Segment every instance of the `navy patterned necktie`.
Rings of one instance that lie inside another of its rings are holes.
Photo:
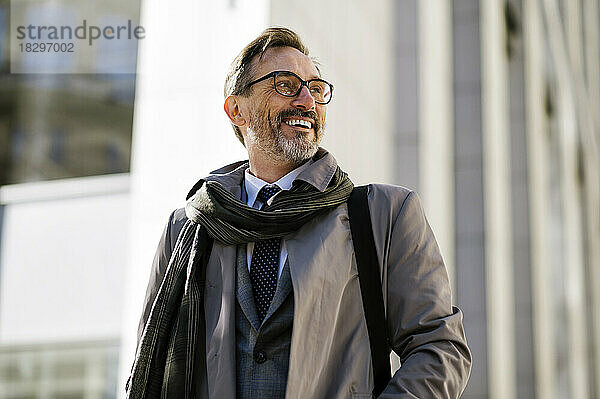
[[[278,276],[280,249],[280,238],[268,239],[270,240],[259,241],[255,243],[251,261],[250,272],[250,276],[253,289],[255,304],[261,323],[266,315],[276,290]],[[267,203],[268,199],[281,190],[278,186],[264,186],[258,193],[257,197],[263,204],[263,208]]]

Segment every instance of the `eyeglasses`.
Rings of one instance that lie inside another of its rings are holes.
[[[333,85],[321,79],[312,79],[305,81],[301,79],[298,75],[288,71],[274,71],[248,84],[248,87],[272,77],[275,90],[278,94],[287,97],[294,97],[299,94],[303,86],[306,86],[316,103],[324,105],[329,103],[331,101],[333,89]]]

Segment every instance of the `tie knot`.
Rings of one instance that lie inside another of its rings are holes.
[[[259,200],[265,204],[266,204],[269,199],[278,192],[282,189],[276,185],[272,185],[274,186],[265,186],[258,192],[257,196]]]

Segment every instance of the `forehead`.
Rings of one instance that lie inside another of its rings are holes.
[[[276,70],[283,70],[293,72],[305,80],[319,77],[319,72],[311,59],[297,49],[290,47],[274,47],[266,50],[263,54],[262,58],[256,58],[254,67],[255,71],[254,77],[258,78]]]

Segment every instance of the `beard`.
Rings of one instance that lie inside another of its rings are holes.
[[[259,148],[266,154],[277,161],[299,165],[303,163],[314,156],[318,149],[323,133],[323,125],[319,120],[315,111],[302,111],[298,109],[283,110],[274,117],[276,118],[271,118],[270,112],[256,110],[252,113],[250,118],[247,132],[249,138],[255,146]],[[284,134],[281,127],[284,119],[293,116],[310,118],[313,122],[314,140],[311,140],[306,133],[296,130],[294,136],[288,137]]]

